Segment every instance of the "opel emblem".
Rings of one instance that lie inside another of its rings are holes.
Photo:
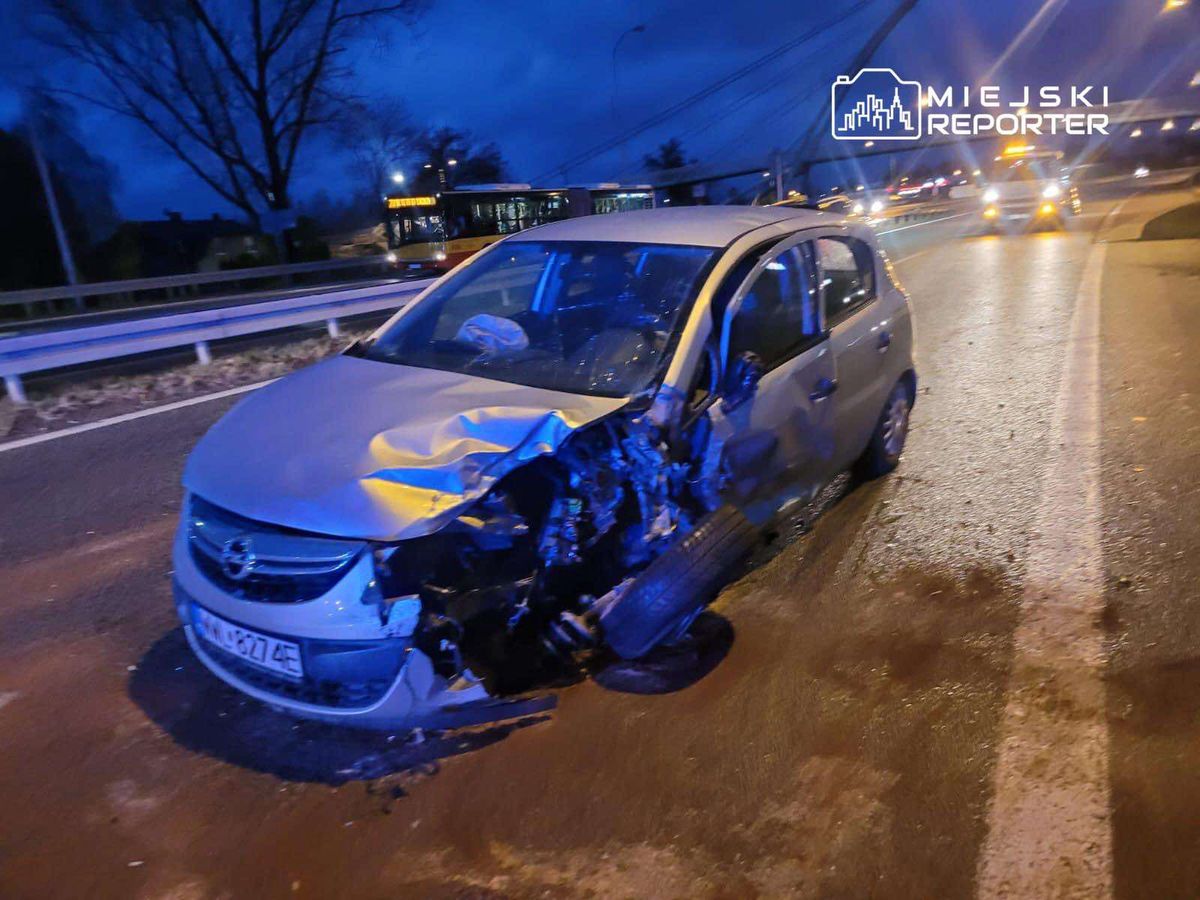
[[[237,581],[243,580],[250,575],[257,561],[253,548],[251,538],[246,535],[240,535],[226,541],[221,551],[220,564],[223,571],[230,579]]]

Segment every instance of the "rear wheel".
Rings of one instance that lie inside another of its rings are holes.
[[[898,464],[906,442],[911,408],[911,399],[906,385],[900,380],[892,389],[867,447],[854,466],[855,473],[861,477],[871,479],[890,473]]]

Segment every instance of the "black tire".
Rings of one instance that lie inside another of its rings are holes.
[[[676,632],[685,621],[714,598],[724,584],[731,568],[752,551],[761,534],[735,507],[726,505],[704,517],[692,532],[653,561],[636,579],[623,596],[601,614],[600,623],[605,643],[623,659],[638,659]]]
[[[866,481],[891,473],[899,463],[907,437],[909,416],[912,404],[912,398],[905,383],[901,380],[897,382],[888,396],[866,449],[854,465],[854,474]],[[895,428],[895,421],[888,418],[894,416],[896,403],[903,403],[903,414],[901,418],[899,440],[895,440],[889,430],[889,423]]]

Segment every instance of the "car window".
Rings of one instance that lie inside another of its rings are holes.
[[[643,390],[659,374],[675,345],[682,322],[716,251],[710,247],[616,242],[555,242],[509,241],[446,278],[360,352],[369,360],[438,369],[573,393],[624,396]]]
[[[768,369],[789,358],[821,334],[814,269],[810,255],[803,246],[796,246],[774,257],[766,264],[744,297],[741,305],[731,324],[729,354],[731,359],[747,351],[758,354]]]
[[[822,275],[821,288],[827,328],[832,326],[869,302],[875,295],[873,252],[865,243],[857,239],[848,237],[818,238],[816,245]]]

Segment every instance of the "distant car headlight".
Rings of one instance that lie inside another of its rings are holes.
[[[390,264],[395,264],[398,260],[398,256],[393,252],[388,252],[385,257],[386,261]]]
[[[994,188],[989,188],[984,192],[983,197],[984,202],[989,203],[995,203],[999,198],[999,192]]]
[[[881,212],[884,208],[884,204],[881,200],[876,200],[871,203],[870,209],[871,213],[875,214]]]
[[[1052,199],[1061,195],[1061,188],[1056,184],[1051,184],[1044,189],[1042,193],[1043,198]]]

